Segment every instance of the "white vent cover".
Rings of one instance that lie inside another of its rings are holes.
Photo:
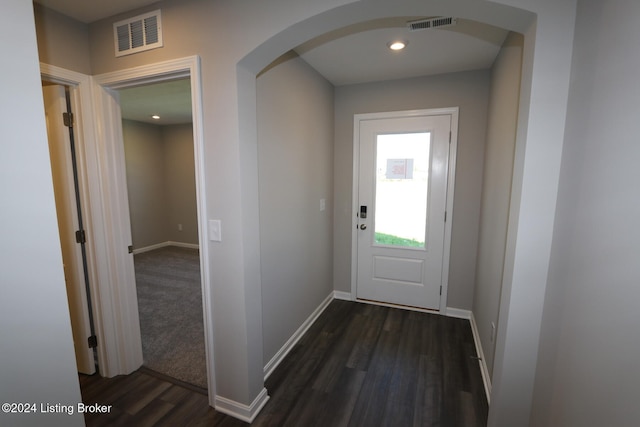
[[[148,13],[117,22],[113,24],[114,31],[115,53],[116,57],[132,54],[152,49],[163,47],[161,19],[161,11],[157,10]]]
[[[457,24],[457,18],[449,17],[439,17],[435,18],[425,19],[414,21],[408,22],[407,24],[409,31],[416,31],[421,30],[441,27],[448,26],[453,26]]]

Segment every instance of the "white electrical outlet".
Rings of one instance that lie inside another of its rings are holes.
[[[212,241],[220,242],[222,240],[221,237],[221,221],[219,220],[209,220],[209,239]]]
[[[326,207],[326,199],[322,198],[324,199],[320,199],[320,211],[325,211]]]
[[[178,224],[177,227],[178,227],[178,231],[183,231],[183,227],[182,224]]]

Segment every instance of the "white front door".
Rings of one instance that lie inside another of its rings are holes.
[[[356,210],[357,262],[356,297],[360,299],[436,310],[440,308],[443,280],[443,263],[446,233],[445,228],[450,148],[453,112],[421,110],[383,114],[356,115],[356,152],[359,156],[358,189]]]
[[[89,310],[84,271],[83,258],[81,246],[76,240],[76,231],[80,229],[73,169],[73,158],[69,129],[63,125],[63,113],[67,112],[67,106],[65,88],[59,85],[46,85],[43,89],[49,147],[57,215],[63,260],[63,264],[78,373],[91,374],[96,373],[93,351],[88,344],[88,338],[92,335],[89,316]]]

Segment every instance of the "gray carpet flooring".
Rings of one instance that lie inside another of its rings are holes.
[[[169,246],[134,256],[138,302],[144,362],[144,366],[165,375],[207,389],[202,301],[198,250]]]

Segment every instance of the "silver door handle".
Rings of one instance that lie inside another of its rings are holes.
[[[360,224],[360,228],[361,230],[365,230],[367,228],[366,224]]]

